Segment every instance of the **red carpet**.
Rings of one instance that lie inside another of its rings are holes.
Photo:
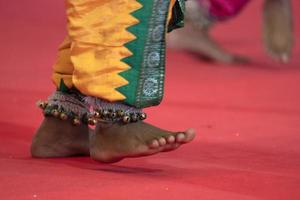
[[[300,58],[299,28],[300,6],[299,1],[294,0],[296,46],[291,63],[287,65],[281,65],[269,59],[262,47],[260,37],[260,15],[259,11],[262,1],[253,1],[239,17],[216,28],[214,33],[226,48],[249,56],[254,61],[250,64],[234,66],[201,62],[194,56],[186,53],[170,51],[168,55],[166,94],[164,101],[159,107],[148,109],[148,121],[164,128],[175,130],[193,127],[198,131],[198,137],[192,144],[187,145],[176,151],[138,159],[129,159],[112,165],[98,164],[87,157],[55,159],[31,159],[29,152],[31,138],[42,117],[40,111],[35,106],[35,101],[45,97],[54,89],[49,79],[57,47],[64,36],[64,12],[63,1],[56,0],[46,1],[35,0],[19,1],[9,1],[0,0],[0,45],[1,66],[0,71],[0,112],[0,200],[28,200],[32,199],[51,200],[77,200],[144,199],[227,200],[300,200]]]

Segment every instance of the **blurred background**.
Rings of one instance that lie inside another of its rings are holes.
[[[30,159],[29,148],[32,135],[42,119],[42,114],[35,104],[37,100],[46,98],[55,89],[50,80],[52,65],[56,57],[57,47],[66,35],[65,25],[64,0],[0,0],[0,58],[1,62],[0,73],[0,163],[0,199],[52,199],[58,197],[62,199],[97,199],[101,197],[105,199],[152,199],[158,195],[160,199],[166,198],[211,199],[279,199],[298,200],[300,196],[300,95],[299,91],[300,81],[300,1],[292,0],[294,24],[294,46],[289,63],[284,64],[270,58],[262,42],[262,0],[250,1],[240,14],[231,19],[215,25],[211,31],[211,37],[227,51],[249,58],[249,62],[221,62],[203,59],[197,53],[169,47],[167,54],[167,62],[165,96],[163,103],[159,106],[146,109],[149,117],[148,122],[170,130],[181,130],[191,126],[199,132],[196,141],[177,151],[145,158],[123,161],[119,164],[108,166],[93,162],[86,158],[77,158],[40,160]],[[116,187],[120,193],[115,192]]]

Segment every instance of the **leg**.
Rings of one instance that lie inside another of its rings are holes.
[[[187,1],[186,13],[187,18],[185,24],[185,28],[177,31],[168,38],[170,48],[179,49],[185,50],[193,52],[210,59],[221,62],[230,63],[243,63],[248,61],[248,59],[244,57],[237,55],[231,53],[222,48],[210,35],[210,31],[214,26],[217,21],[210,18],[208,13],[209,8],[207,8],[194,0]],[[241,7],[232,10],[237,10],[243,8]]]
[[[82,93],[88,96],[87,102],[94,110],[94,118],[89,120],[96,124],[96,128],[90,139],[90,154],[93,159],[103,162],[114,162],[123,158],[150,155],[156,153],[175,149],[182,144],[190,142],[195,137],[195,130],[189,129],[184,132],[174,133],[157,128],[151,125],[137,120],[143,114],[141,108],[159,104],[162,98],[163,90],[165,55],[165,36],[169,6],[170,2],[157,0],[153,1],[144,0],[140,1],[132,0],[113,0],[107,1],[103,4],[104,0],[95,1],[83,0],[85,1],[68,0],[69,34],[72,39],[71,60],[74,65],[73,82],[75,86]],[[111,23],[107,25],[107,18]]]
[[[283,62],[288,62],[290,57],[291,51],[293,44],[293,30],[291,4],[290,0],[265,0],[264,4],[263,13],[263,29],[264,41],[267,49],[270,54],[275,58]]]
[[[238,55],[231,53],[224,49],[210,36],[209,29],[193,26],[191,22],[187,21],[184,29],[176,31],[175,33],[169,36],[168,41],[170,45],[168,45],[169,48],[188,51],[193,52],[199,55],[199,58],[204,57],[214,61],[226,63],[246,63],[249,61],[248,58]]]
[[[45,118],[38,129],[33,139],[31,147],[31,153],[33,157],[47,158],[50,157],[61,157],[81,155],[89,155],[89,146],[88,139],[89,141],[88,127],[85,125],[75,126],[71,124],[56,118],[50,117],[45,117]]]
[[[31,153],[33,157],[39,157],[43,158],[52,157],[59,157],[81,155],[89,155],[89,130],[87,124],[79,124],[75,126],[68,121],[63,121],[58,118],[62,110],[71,112],[76,110],[76,104],[82,105],[80,99],[73,95],[68,94],[67,91],[73,87],[72,80],[73,66],[70,60],[70,49],[71,43],[69,37],[67,37],[60,47],[59,50],[58,58],[54,66],[54,71],[52,79],[60,92],[56,92],[57,94],[49,97],[49,100],[52,105],[41,105],[44,110],[45,117],[39,128],[37,130],[33,139],[31,147]],[[88,112],[83,108],[81,112]],[[63,119],[67,116],[61,115]],[[56,116],[55,119],[52,115]]]
[[[67,92],[63,93],[59,92],[49,99],[49,105],[42,105],[45,115],[59,116],[63,119],[70,118],[75,122],[81,121],[93,124],[97,123],[96,130],[90,137],[90,154],[93,159],[104,162],[114,162],[126,157],[132,157],[148,155],[159,152],[172,150],[183,144],[191,141],[195,135],[194,130],[189,129],[185,132],[173,133],[159,129],[151,125],[138,121],[137,115],[144,118],[141,108],[158,104],[162,98],[164,71],[166,21],[169,8],[169,1],[154,1],[156,2],[129,0],[100,0],[96,1],[88,0],[67,0],[68,28],[70,43],[61,60],[73,67],[62,73],[61,69],[65,70],[67,65],[54,65],[59,69],[53,76],[53,80],[59,89]],[[32,145],[32,156],[41,157],[67,156],[86,153],[86,143],[88,129],[86,125],[82,125],[76,128],[55,119],[47,118],[38,131]],[[87,96],[86,102],[82,102],[78,95],[68,92],[72,88]],[[90,105],[94,110],[93,114],[99,113],[95,116],[89,116],[88,111]],[[121,111],[121,121],[116,118],[116,110]],[[152,14],[154,8],[160,14],[159,18]],[[111,24],[106,23],[109,17]],[[149,33],[150,25],[153,31]],[[64,129],[64,135],[59,135]],[[163,9],[159,6],[163,2]]]

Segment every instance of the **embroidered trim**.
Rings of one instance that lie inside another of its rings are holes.
[[[155,0],[151,1],[147,0],[138,0],[143,6],[142,8],[132,13],[132,15],[140,21],[139,23],[126,29],[137,37],[136,39],[130,42],[125,44],[125,47],[129,49],[133,54],[132,56],[124,58],[122,61],[126,63],[131,67],[129,70],[118,73],[130,83],[116,89],[125,96],[126,96],[125,103],[138,108],[142,108],[157,105],[161,102],[163,96],[165,67],[165,39],[167,20],[170,2],[169,0]]]

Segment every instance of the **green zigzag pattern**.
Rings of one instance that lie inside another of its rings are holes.
[[[68,93],[70,90],[66,85],[63,80],[62,78],[60,81],[60,83],[57,89],[59,91]]]
[[[143,59],[143,54],[147,37],[148,32],[149,20],[148,20],[151,15],[153,7],[153,1],[149,0],[136,0],[143,6],[141,8],[131,13],[131,15],[139,20],[138,24],[128,27],[126,30],[136,36],[136,39],[125,44],[125,48],[126,47],[134,54],[121,60],[130,66],[131,68],[118,74],[129,82],[127,85],[119,87],[120,88],[115,89],[126,96],[125,103],[131,105],[135,105],[136,99],[136,94],[138,85],[138,81],[140,74],[140,69],[142,65]]]

